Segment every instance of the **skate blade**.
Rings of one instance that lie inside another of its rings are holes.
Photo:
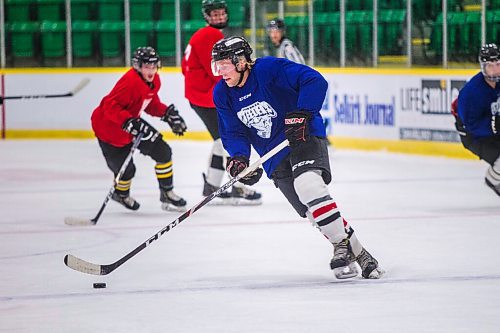
[[[184,212],[187,210],[186,207],[187,206],[180,206],[182,207],[175,206],[171,204],[166,203],[162,203],[161,208],[162,210],[167,211],[180,212]]]
[[[368,279],[380,279],[386,272],[386,271],[380,268],[377,268],[371,272],[368,277]]]
[[[77,226],[89,226],[97,224],[95,223],[89,219],[85,219],[74,217],[66,217],[64,218],[64,222],[66,225]]]
[[[337,279],[347,279],[356,277],[359,273],[358,269],[354,266],[350,265],[348,266],[340,267],[333,269],[334,274]]]
[[[231,206],[233,205],[233,201],[231,198],[225,199],[218,198],[214,198],[214,199],[207,204],[207,205],[212,206]]]
[[[242,198],[233,198],[232,206],[255,206],[263,204],[261,199],[252,200],[249,200]]]

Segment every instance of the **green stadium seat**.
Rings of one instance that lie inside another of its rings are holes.
[[[27,22],[31,20],[30,9],[30,3],[33,1],[27,0],[8,0],[5,4],[6,21],[11,22]]]
[[[300,16],[294,15],[296,16],[289,16],[285,17],[285,23],[287,27],[287,35],[294,43],[304,56],[308,54],[308,16]]]
[[[95,6],[96,0],[71,0],[71,17],[73,21],[80,20],[94,20],[96,15],[95,14],[96,8],[95,10]]]
[[[327,12],[333,12],[340,11],[340,1],[334,0],[326,0],[324,6],[324,10]]]
[[[489,7],[487,4],[487,9],[494,10],[500,10],[500,0],[490,0]]]
[[[140,21],[140,20],[144,21],[148,20],[152,21],[154,17],[155,13],[154,9],[156,0],[129,0],[130,12],[130,21],[136,20]]]
[[[461,45],[460,34],[461,34],[466,21],[466,13],[462,12],[448,12],[447,16],[448,28],[448,47],[450,55],[463,55],[464,53],[462,48],[466,49],[466,45]],[[430,46],[437,56],[442,55],[442,30],[443,16],[441,12],[434,23],[433,28],[431,34],[431,41]]]
[[[40,25],[41,41],[41,46],[42,56],[46,58],[63,57],[66,53],[66,21],[42,21]]]
[[[151,45],[152,40],[152,36],[154,25],[153,21],[130,21],[130,40],[131,50],[134,50],[139,47]]]
[[[406,0],[379,0],[379,9],[387,9],[392,10],[401,9],[405,9],[406,7]]]
[[[37,0],[37,9],[38,21],[45,21],[43,20],[51,21],[55,21],[64,20],[65,17],[64,12],[64,0]]]
[[[11,51],[13,56],[17,58],[27,58],[35,56],[35,41],[37,34],[39,30],[39,24],[36,22],[13,22],[8,25],[8,29],[10,33],[11,39]]]
[[[196,20],[203,19],[201,1],[197,0],[190,0],[189,3],[189,19],[194,20]]]
[[[471,12],[465,12],[466,17],[465,20],[465,24],[460,34],[460,40],[461,48],[465,54],[467,54],[471,60],[476,58],[477,52],[481,46],[481,13],[476,11]]]
[[[226,1],[228,9],[230,23],[228,24],[232,27],[242,27],[247,19],[246,14],[246,5],[247,1],[243,0],[233,0],[229,1]]]
[[[346,52],[351,52],[362,55],[369,56],[372,51],[372,37],[373,11],[348,11],[345,18],[346,26]]]
[[[315,28],[315,40],[314,44],[317,50],[316,56],[326,62],[330,62],[334,58],[338,58],[340,51],[340,13],[336,12],[330,13],[326,12],[324,13],[318,13],[315,17],[316,21]]]
[[[486,29],[486,42],[494,42],[499,43],[500,39],[500,9],[493,11],[487,11],[486,16],[486,22],[487,20]]]
[[[124,4],[123,0],[100,0],[96,2],[97,5],[98,19],[103,22],[105,21],[109,22],[110,21],[117,21],[124,20]]]
[[[394,10],[380,10],[378,19],[379,25],[378,33],[379,43],[379,55],[399,55],[401,52],[400,47],[397,42],[402,36],[404,25],[403,27],[406,17],[406,10],[398,9]]]
[[[192,35],[199,29],[206,26],[206,24],[205,20],[190,20],[182,22],[182,42],[183,50],[187,45]]]
[[[72,51],[74,57],[92,57],[94,54],[95,37],[98,31],[98,23],[94,21],[73,21],[72,26]]]
[[[159,8],[158,13],[159,11],[159,16],[160,20],[175,20],[175,0],[159,0],[158,2]],[[182,15],[182,11],[181,11],[181,17]]]
[[[161,57],[169,57],[174,56],[176,51],[175,28],[175,21],[169,21],[164,20],[164,21],[157,21],[154,28],[156,33],[156,49]]]
[[[350,1],[345,1],[346,11],[351,11],[368,9],[372,9],[370,0],[367,1],[363,0],[348,0]],[[368,6],[368,2],[370,3],[370,7]],[[366,1],[366,5],[365,3]]]
[[[99,47],[101,54],[103,58],[119,57],[123,55],[124,49],[124,21],[106,21],[99,24]]]

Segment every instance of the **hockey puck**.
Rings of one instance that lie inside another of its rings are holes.
[[[106,283],[93,283],[93,288],[106,288]]]

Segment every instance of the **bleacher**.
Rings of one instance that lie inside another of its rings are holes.
[[[64,0],[5,0],[5,25],[8,66],[64,66],[66,54],[66,20]],[[72,53],[75,65],[103,66],[124,64],[125,42],[124,6],[122,0],[71,0]],[[130,0],[130,35],[131,49],[145,45],[154,46],[164,58],[175,58],[175,19],[174,0]],[[466,0],[448,0],[448,45],[452,60],[460,61],[475,61],[481,40],[480,1]],[[314,0],[314,22],[316,63],[329,65],[331,59],[338,58],[340,50],[340,0]],[[373,33],[373,0],[347,0],[345,9],[346,51],[352,57],[366,60],[371,58]],[[378,0],[378,52],[380,57],[404,55],[406,32],[406,0]],[[441,0],[414,0],[412,8],[413,39],[423,46],[425,55],[430,59],[438,59],[442,54],[442,24],[443,20]],[[181,48],[185,47],[191,35],[206,23],[201,16],[201,0],[183,0],[181,4]],[[308,54],[309,40],[307,10],[301,13],[287,12],[285,19],[288,35],[298,46],[304,55]],[[486,41],[500,42],[500,0],[488,0],[486,11]],[[249,0],[232,0],[227,2],[229,9],[231,27],[249,28]]]
[[[64,0],[5,0],[5,23],[7,55],[13,65],[56,65],[64,62],[66,51],[66,21]],[[72,52],[76,63],[93,66],[123,64],[124,60],[124,36],[125,32],[123,0],[71,0],[72,38]],[[151,45],[157,48],[162,57],[175,57],[175,19],[174,0],[130,0],[130,42],[132,50],[139,46]],[[181,1],[183,47],[186,45],[191,35],[206,24],[201,14],[201,0]],[[243,8],[245,0],[228,1],[228,5],[232,11],[231,20],[233,26],[243,25],[244,13]]]

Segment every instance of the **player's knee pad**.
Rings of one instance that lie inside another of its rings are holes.
[[[224,171],[225,169],[225,160],[226,160],[225,156],[226,154],[224,149],[222,143],[221,139],[217,139],[213,142],[212,149],[209,161],[209,167],[215,169]]]
[[[166,163],[171,161],[172,159],[172,152],[171,148],[166,142],[162,140],[158,140],[153,144],[149,153],[149,156],[158,163]]]
[[[331,200],[331,197],[328,190],[327,186],[324,181],[321,175],[321,171],[317,170],[310,170],[299,175],[294,181],[294,186],[297,194],[301,202],[307,206],[310,207],[318,202],[318,201]]]
[[[221,139],[220,138],[215,140],[214,141],[212,147],[212,154],[215,155],[223,156],[225,153]]]
[[[128,180],[132,179],[135,175],[136,169],[135,165],[132,160],[128,165],[123,174],[121,178],[121,180]]]

